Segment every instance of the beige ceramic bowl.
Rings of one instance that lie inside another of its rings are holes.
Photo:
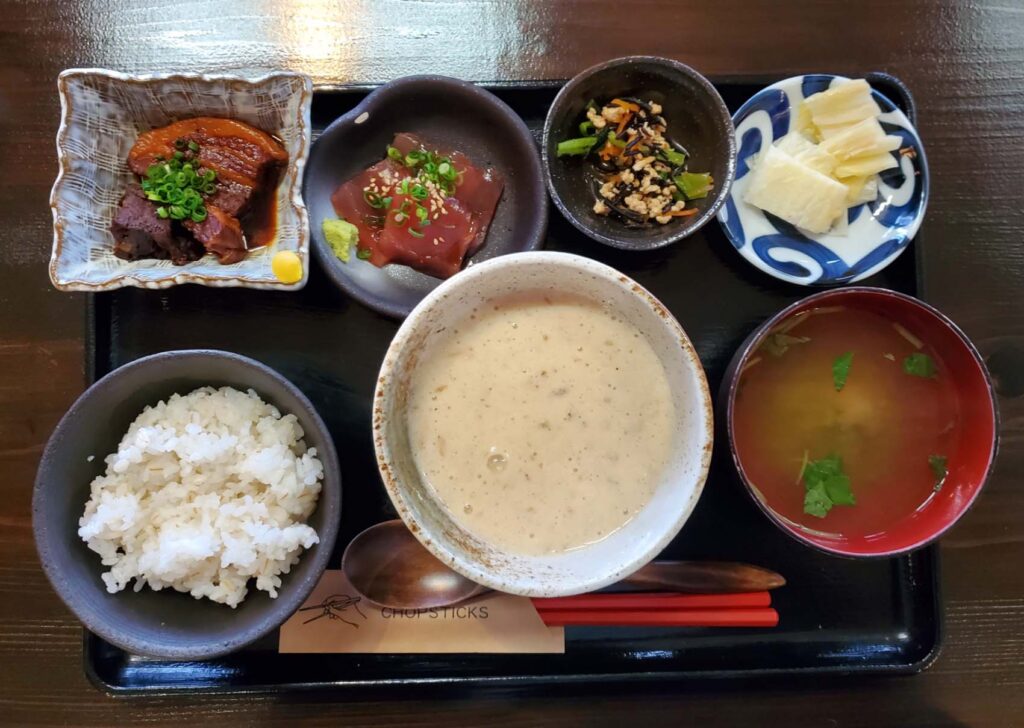
[[[506,592],[531,596],[558,596],[587,592],[618,581],[653,559],[681,529],[700,496],[710,463],[713,431],[711,401],[705,375],[695,350],[677,321],[648,291],[614,269],[583,257],[553,252],[530,252],[504,256],[466,269],[435,289],[413,310],[396,335],[385,358],[376,389],[373,419],[374,443],[382,478],[398,513],[419,540],[439,559],[473,581]],[[475,307],[491,299],[513,293],[555,291],[582,296],[609,306],[645,336],[665,367],[678,416],[672,460],[651,502],[627,525],[598,542],[567,552],[543,556],[527,556],[500,550],[470,534],[440,502],[417,470],[410,448],[406,414],[411,376],[418,362],[431,355],[431,336],[463,319]]]
[[[62,117],[57,135],[58,175],[49,199],[55,226],[49,274],[56,288],[71,291],[103,291],[127,286],[160,289],[182,283],[274,289],[297,289],[304,286],[308,276],[309,236],[307,213],[301,195],[301,180],[310,145],[311,79],[298,73],[278,72],[254,78],[227,75],[187,74],[134,75],[99,69],[68,69],[57,78]],[[243,261],[223,266],[210,255],[180,267],[167,260],[124,261],[114,256],[110,225],[132,175],[127,164],[127,154],[141,132],[195,116],[226,117],[249,123],[280,138],[290,158],[275,195],[277,234],[271,244],[250,252]],[[299,282],[285,285],[274,276],[270,264],[273,254],[282,250],[295,252],[302,262],[303,276]]]

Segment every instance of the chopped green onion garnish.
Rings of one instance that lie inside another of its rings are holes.
[[[185,149],[187,145],[187,140],[183,138],[178,138],[180,139],[175,140],[174,145],[175,149],[180,151]]]
[[[428,216],[428,212],[427,208],[421,205],[417,205],[416,210],[416,214],[417,218],[421,223],[426,220]]]
[[[567,156],[577,156],[586,155],[593,147],[597,141],[597,137],[590,136],[562,141],[558,144],[556,152],[558,157]]]
[[[387,157],[395,161],[402,161],[403,157],[402,153],[394,146],[387,146]]]
[[[405,165],[411,168],[415,167],[427,159],[427,153],[422,150],[414,150],[405,155],[404,160]]]
[[[423,238],[424,234],[418,230],[414,228],[409,228],[408,233],[414,237],[419,238]]]
[[[411,195],[414,199],[421,200],[425,200],[429,196],[429,192],[426,187],[420,184],[415,184],[411,190]]]
[[[368,189],[363,189],[363,196],[364,200],[371,208],[379,209],[383,207],[382,199],[379,195]]]
[[[185,220],[190,219],[199,222],[206,219],[207,211],[203,201],[202,194],[213,194],[216,190],[216,173],[212,170],[203,170],[201,174],[197,172],[194,164],[190,162],[183,162],[184,154],[180,151],[175,151],[171,160],[152,164],[148,167],[140,185],[148,200],[158,203],[157,214],[163,219]],[[187,140],[182,139],[175,142],[175,146],[192,148]]]
[[[445,161],[438,165],[438,175],[445,180],[450,180],[454,178],[454,172],[452,166],[449,162]]]
[[[199,145],[193,141],[188,142],[188,148],[193,152],[198,152],[199,150]]]
[[[357,252],[357,258],[364,260],[369,260],[372,256],[372,250],[364,248],[360,248]]]
[[[389,208],[391,205],[393,197],[388,196],[381,198],[383,208]]]
[[[408,217],[405,213],[401,212],[396,212],[393,216],[394,222],[399,225],[404,224]]]

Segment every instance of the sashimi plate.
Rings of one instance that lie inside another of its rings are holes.
[[[928,169],[923,145],[912,123],[891,101],[873,88],[872,95],[883,112],[878,120],[887,134],[898,135],[903,142],[893,152],[899,165],[881,173],[876,199],[848,209],[846,224],[838,224],[825,234],[813,234],[744,202],[751,164],[759,153],[794,129],[797,123],[797,111],[804,98],[825,90],[845,77],[826,74],[814,74],[789,78],[771,85],[751,97],[733,116],[739,148],[736,176],[726,203],[717,216],[728,238],[739,253],[759,269],[781,280],[801,285],[832,286],[861,281],[886,267],[909,245],[924,219],[929,189]]]

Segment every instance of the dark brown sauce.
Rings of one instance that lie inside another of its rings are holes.
[[[259,187],[252,199],[249,211],[239,219],[244,233],[248,249],[253,249],[267,245],[273,242],[277,233],[277,208],[276,199],[284,168],[280,167],[275,167],[268,173],[266,182]]]

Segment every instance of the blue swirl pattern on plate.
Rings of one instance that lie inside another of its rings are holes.
[[[879,271],[894,260],[907,246],[919,228],[925,212],[928,194],[928,171],[923,147],[914,127],[902,112],[886,97],[873,89],[873,96],[883,113],[879,119],[886,133],[901,136],[901,149],[912,149],[913,153],[893,152],[900,166],[882,173],[876,200],[848,209],[846,231],[836,230],[823,234],[811,234],[743,202],[749,159],[788,133],[796,121],[796,109],[803,98],[825,90],[841,76],[811,74],[787,79],[767,87],[747,101],[733,117],[739,144],[737,173],[728,198],[718,217],[729,240],[742,256],[762,270],[785,281],[805,285],[837,285],[859,281]]]

